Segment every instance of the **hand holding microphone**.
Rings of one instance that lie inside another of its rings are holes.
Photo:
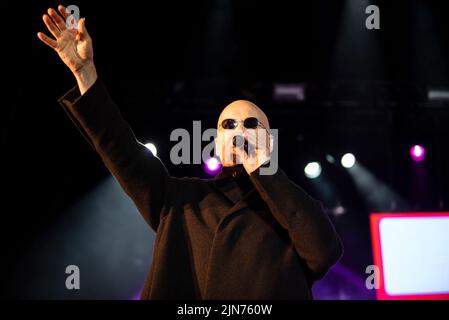
[[[242,149],[248,154],[249,150],[249,145],[248,140],[243,137],[242,135],[238,134],[233,137],[233,145],[234,147]]]
[[[245,136],[238,134],[233,137],[232,141],[235,151],[243,165],[248,174],[250,174],[270,159],[269,137],[267,137],[267,131],[263,130],[265,134],[260,135],[256,132],[250,132]]]

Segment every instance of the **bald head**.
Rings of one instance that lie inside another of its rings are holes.
[[[254,117],[258,119],[269,132],[270,128],[269,123],[267,116],[265,114],[258,106],[251,102],[246,100],[238,100],[233,102],[226,106],[220,115],[217,124],[217,128],[220,128],[220,125],[224,119],[233,119],[242,121],[250,117]]]
[[[233,139],[238,135],[243,136],[246,141],[252,141],[251,144],[258,148],[261,147],[270,145],[270,128],[268,118],[262,110],[252,102],[244,100],[237,100],[225,107],[219,117],[217,125],[217,137],[215,140],[217,154],[220,158],[221,162],[223,166],[235,166],[237,162],[236,148]],[[259,132],[261,128],[257,128],[258,130],[244,128],[243,123],[247,118],[256,118],[261,123],[265,130],[263,130],[264,134]],[[235,129],[231,130],[224,129],[221,125],[223,121],[227,119],[238,120],[238,125]]]

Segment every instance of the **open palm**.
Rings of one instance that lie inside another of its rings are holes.
[[[79,21],[77,29],[68,29],[65,21],[69,16],[64,7],[60,5],[58,8],[60,14],[53,9],[52,8],[48,9],[48,15],[43,15],[43,20],[49,31],[54,37],[54,39],[40,32],[38,34],[38,38],[47,45],[52,48],[57,52],[61,59],[70,69],[74,73],[78,71],[88,64],[93,60],[93,55],[92,40],[87,31],[84,18]]]

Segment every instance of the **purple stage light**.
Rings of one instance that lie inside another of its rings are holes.
[[[213,157],[206,160],[204,168],[207,173],[211,175],[213,175],[217,173],[221,168],[221,164],[219,160],[216,158]]]
[[[131,297],[130,300],[141,300],[141,296],[142,294],[143,288],[140,290]]]
[[[410,153],[413,160],[417,162],[424,160],[425,156],[425,150],[423,146],[419,145],[415,145],[410,149]]]

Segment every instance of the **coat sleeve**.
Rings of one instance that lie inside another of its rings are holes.
[[[279,168],[275,174],[271,175],[261,175],[258,170],[251,173],[250,178],[253,184],[262,198],[267,204],[270,210],[280,225],[287,230],[290,237],[297,252],[305,262],[312,275],[313,281],[322,278],[327,272],[340,258],[343,252],[343,247],[340,239],[327,215],[323,212],[321,203],[310,197],[305,191],[288,179],[284,172]]]
[[[136,139],[129,125],[122,117],[119,110],[110,97],[101,80],[97,79],[95,83],[82,97],[77,86],[72,89],[59,99],[60,104],[85,138],[100,156],[107,167],[129,197],[133,200],[143,217],[153,230],[157,230],[163,209],[170,188],[171,180],[164,166],[158,158],[154,156],[147,148]]]

